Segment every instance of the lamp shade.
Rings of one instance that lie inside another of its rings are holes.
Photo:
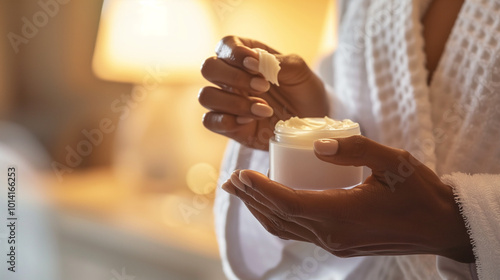
[[[199,72],[201,62],[207,57],[213,55],[213,51],[217,38],[214,21],[215,16],[212,6],[206,0],[105,0],[103,5],[93,61],[93,70],[98,77],[108,80],[140,83],[151,67],[166,73],[166,82],[186,82],[201,79]]]

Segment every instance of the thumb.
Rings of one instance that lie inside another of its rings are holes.
[[[279,54],[275,55],[280,64],[281,69],[278,74],[280,83],[282,82],[285,84],[292,84],[295,86],[300,86],[301,83],[303,83],[309,79],[314,75],[305,61],[301,56],[294,54],[289,54],[285,55]],[[309,91],[305,89],[306,92]]]
[[[360,135],[343,138],[333,138],[321,139],[314,142],[314,148],[316,156],[320,159],[324,161],[339,165],[366,166],[370,168],[374,171],[396,170],[401,157],[409,157],[409,153],[403,150],[392,148],[378,143],[370,139]]]

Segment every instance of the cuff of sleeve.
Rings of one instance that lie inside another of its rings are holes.
[[[500,175],[484,174],[478,174],[470,175],[462,173],[454,173],[442,177],[443,182],[451,186],[455,195],[455,199],[458,205],[466,226],[473,245],[473,251],[476,258],[476,267],[479,279],[500,279],[500,271],[497,266],[500,262]]]

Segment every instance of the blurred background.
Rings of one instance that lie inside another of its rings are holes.
[[[16,165],[19,171],[18,204],[19,272],[7,274],[3,265],[0,279],[36,279],[94,279],[223,279],[213,225],[212,207],[219,167],[227,140],[204,129],[200,121],[205,110],[198,104],[197,93],[205,84],[199,70],[203,61],[213,54],[218,40],[228,34],[258,39],[283,53],[298,53],[313,67],[335,47],[336,15],[336,0],[89,0],[0,0],[0,7],[0,86],[0,163],[7,166]],[[0,229],[0,260],[7,254],[7,228]],[[7,197],[0,197],[2,212],[7,208]]]

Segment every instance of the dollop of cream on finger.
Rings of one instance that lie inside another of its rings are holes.
[[[280,63],[276,57],[272,54],[263,49],[257,48],[253,48],[259,55],[259,72],[263,75],[266,80],[275,85],[279,86],[278,78],[278,74],[281,68]]]

